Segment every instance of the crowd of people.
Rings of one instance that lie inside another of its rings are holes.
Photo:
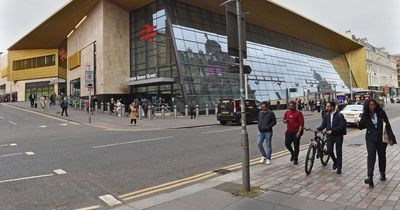
[[[386,181],[386,151],[387,145],[391,145],[396,144],[396,139],[392,129],[386,112],[382,109],[377,101],[373,99],[370,99],[365,102],[361,119],[357,124],[359,129],[366,129],[365,139],[367,151],[367,178],[363,181],[373,188],[374,184],[373,179],[374,168],[376,160],[376,154],[378,154],[378,161],[380,176],[380,180]],[[343,138],[347,133],[346,129],[347,125],[345,118],[337,109],[337,105],[335,101],[329,101],[324,103],[325,107],[323,112],[321,125],[314,130],[319,131],[324,131],[327,137],[327,153],[333,161],[332,169],[338,174],[342,174],[342,152]],[[283,117],[283,121],[287,126],[285,134],[285,145],[291,155],[290,158],[294,165],[298,165],[299,150],[300,142],[304,128],[304,118],[299,105],[299,101],[291,101],[288,106],[288,111],[286,111]],[[273,127],[277,124],[276,116],[270,108],[270,102],[262,102],[261,109],[258,118],[258,132],[257,143],[261,156],[259,163],[270,165],[271,163]],[[315,104],[318,108],[318,100]]]

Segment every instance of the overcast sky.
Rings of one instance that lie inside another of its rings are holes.
[[[395,54],[400,53],[400,0],[297,0],[274,0],[274,1],[303,15],[304,16],[338,32],[343,33],[347,30],[351,30],[356,36],[362,38],[366,37],[370,43],[377,47],[385,47],[390,53]],[[4,52],[9,47],[29,32],[64,5],[70,0],[0,0],[0,52]]]

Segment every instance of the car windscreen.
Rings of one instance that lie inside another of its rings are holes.
[[[343,111],[355,111],[362,112],[363,110],[363,106],[351,105],[347,105],[344,109]]]

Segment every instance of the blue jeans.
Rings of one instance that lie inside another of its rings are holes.
[[[272,137],[272,132],[259,132],[258,134],[257,143],[260,151],[263,157],[270,160],[271,159],[272,149],[272,145],[271,141]],[[264,139],[266,143],[266,147],[267,151],[265,152],[263,145]]]

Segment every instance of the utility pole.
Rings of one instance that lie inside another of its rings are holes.
[[[242,171],[243,187],[245,192],[250,192],[250,174],[249,151],[249,146],[248,133],[246,129],[246,112],[245,101],[244,84],[243,61],[243,48],[242,35],[243,37],[242,30],[241,21],[242,17],[241,10],[241,5],[240,0],[236,0],[237,17],[238,31],[239,53],[239,57],[240,79],[240,87],[241,109],[241,122],[242,126],[241,131],[241,140],[243,156],[242,163]]]

